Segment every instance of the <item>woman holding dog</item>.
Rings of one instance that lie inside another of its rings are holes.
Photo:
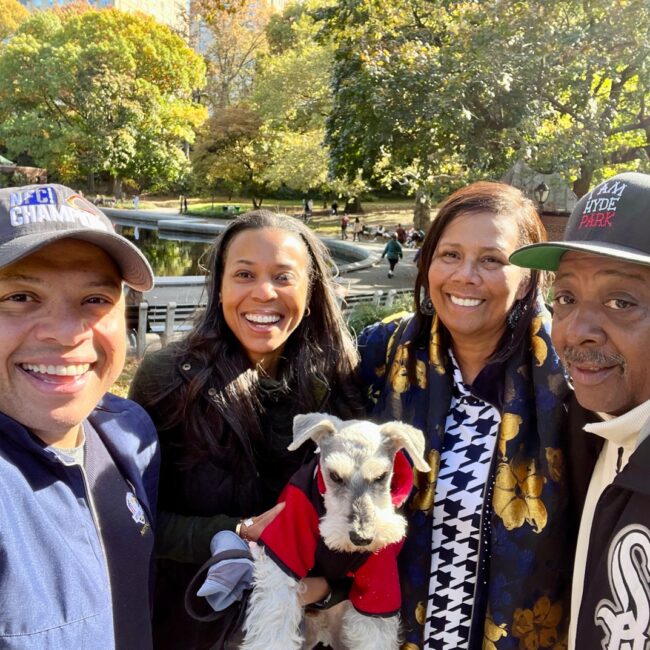
[[[477,182],[456,192],[443,203],[423,243],[414,292],[422,299],[415,314],[400,321],[375,324],[361,334],[362,377],[374,402],[373,414],[381,420],[401,419],[425,431],[431,473],[417,475],[417,489],[408,506],[409,532],[400,560],[403,601],[404,649],[435,648],[447,650],[559,647],[566,634],[576,518],[570,503],[565,455],[565,401],[570,390],[549,336],[550,317],[544,305],[542,276],[508,264],[508,256],[519,246],[547,239],[534,205],[515,188],[499,183]]]
[[[207,281],[208,305],[187,337],[145,357],[132,384],[131,397],[144,406],[158,427],[162,453],[157,548],[158,562],[154,609],[154,641],[156,648],[210,648],[219,634],[218,623],[197,623],[184,612],[183,592],[201,564],[210,557],[210,540],[220,530],[234,530],[247,540],[255,540],[281,506],[274,506],[281,490],[297,468],[314,452],[311,445],[289,453],[293,415],[323,410],[347,418],[358,414],[361,400],[352,374],[358,359],[335,300],[326,250],[318,238],[298,220],[261,210],[241,216],[229,225],[210,250]]]

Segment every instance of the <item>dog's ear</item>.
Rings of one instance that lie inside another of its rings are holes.
[[[395,447],[395,451],[404,448],[417,468],[420,472],[430,472],[430,467],[424,458],[425,442],[423,433],[416,428],[401,422],[388,422],[380,426],[380,433],[389,439]]]
[[[304,414],[296,415],[293,421],[293,441],[288,447],[288,451],[293,451],[299,448],[306,440],[311,439],[317,444],[324,436],[334,434],[340,428],[342,421],[338,418],[329,414],[319,413]]]

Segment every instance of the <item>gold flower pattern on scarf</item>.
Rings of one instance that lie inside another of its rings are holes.
[[[494,622],[490,614],[488,613],[485,620],[483,644],[482,645],[482,650],[497,650],[497,646],[496,644],[502,637],[506,637],[508,635],[505,623],[498,625]]]
[[[546,342],[536,334],[541,330],[543,322],[542,317],[538,316],[533,318],[531,324],[531,345],[533,353],[537,366],[541,367],[547,358],[548,352],[548,348]]]
[[[440,463],[440,452],[437,450],[430,450],[427,457],[428,464],[431,468],[429,472],[419,472],[414,467],[414,482],[417,491],[411,502],[411,508],[414,510],[420,510],[426,512],[431,512],[433,507],[435,496],[435,486],[438,475]]]
[[[388,375],[387,379],[392,388],[395,393],[401,394],[407,391],[410,386],[407,374],[406,364],[408,357],[408,351],[406,345],[399,345],[395,353],[393,364],[388,370]]]
[[[503,414],[499,429],[498,440],[498,447],[501,457],[506,457],[506,443],[514,438],[518,435],[520,426],[522,422],[521,416],[511,413],[506,413]]]
[[[541,497],[545,479],[537,470],[535,461],[531,459],[517,459],[509,463],[499,462],[496,472],[493,500],[494,511],[502,520],[506,529],[511,530],[521,527],[525,522],[532,526],[536,534],[543,530],[547,522],[547,511]]]
[[[425,626],[426,621],[427,603],[423,601],[419,601],[416,607],[415,612],[415,618],[419,625]]]
[[[429,349],[429,363],[439,375],[444,375],[446,371],[442,360],[441,351],[439,327],[439,320],[437,314],[433,317],[432,322]]]
[[[564,474],[564,456],[561,449],[548,447],[545,450],[545,454],[549,469],[549,477],[555,482],[560,482]]]
[[[520,640],[519,646],[520,650],[537,650],[541,648],[549,648],[553,650],[561,650],[566,648],[565,642],[558,639],[557,627],[562,618],[562,606],[560,602],[552,603],[548,597],[544,596],[538,599],[532,609],[515,609],[512,630],[512,635]]]
[[[410,382],[408,376],[407,369],[408,353],[407,344],[403,344],[398,346],[394,356],[394,360],[390,369],[388,369],[388,381],[396,394],[401,394],[407,391],[410,387]],[[416,379],[418,388],[425,389],[427,384],[426,375],[426,364],[420,360],[416,360]]]

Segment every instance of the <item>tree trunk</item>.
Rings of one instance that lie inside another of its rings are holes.
[[[263,199],[261,198],[252,197],[252,201],[253,207],[255,210],[260,209],[262,205]]]
[[[363,209],[359,197],[348,197],[345,207],[345,211],[349,214],[359,214],[363,213]]]
[[[122,201],[122,178],[114,177],[112,186],[113,184],[112,193],[117,201]]]
[[[573,191],[579,199],[589,191],[593,176],[593,169],[585,167],[583,164],[580,168],[580,176],[575,181],[573,185]]]
[[[431,225],[431,207],[429,195],[419,189],[416,193],[413,220],[414,226],[416,230],[420,230],[426,233]]]
[[[88,173],[87,184],[88,182],[88,190],[91,195],[95,195],[96,191],[95,180],[95,175],[92,171]]]

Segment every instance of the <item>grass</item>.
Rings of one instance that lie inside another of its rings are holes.
[[[357,305],[345,315],[346,323],[353,336],[360,334],[363,329],[368,326],[395,314],[409,312],[413,310],[413,296],[400,296],[391,307],[383,306],[376,306],[370,303],[364,303]]]
[[[374,212],[369,212],[358,215],[350,215],[350,222],[348,226],[348,231],[350,238],[355,216],[359,216],[363,224],[369,226],[375,226],[384,225],[389,231],[393,229],[400,223],[408,228],[412,223],[413,212],[412,207],[405,209],[396,209]],[[314,214],[309,222],[309,226],[320,234],[331,236],[338,236],[340,233],[340,216]]]
[[[252,201],[249,197],[200,196],[188,198],[189,213],[206,216],[214,210],[216,216],[222,216],[222,206],[238,205],[241,212],[253,209]],[[397,213],[413,211],[413,199],[373,199],[362,201],[363,214],[359,215],[364,218],[387,212],[393,212]],[[268,198],[263,200],[262,208],[299,215],[303,213],[302,199],[284,199]],[[178,196],[171,196],[140,195],[139,209],[153,209],[157,208],[178,209],[180,205]],[[314,217],[329,215],[330,200],[324,208],[322,201],[314,200]],[[124,209],[133,209],[132,195],[130,195],[117,202],[114,206]],[[339,200],[339,212],[342,212],[343,202]]]
[[[130,384],[141,360],[131,357],[127,357],[123,371],[111,389],[111,392],[121,397],[127,397]]]

